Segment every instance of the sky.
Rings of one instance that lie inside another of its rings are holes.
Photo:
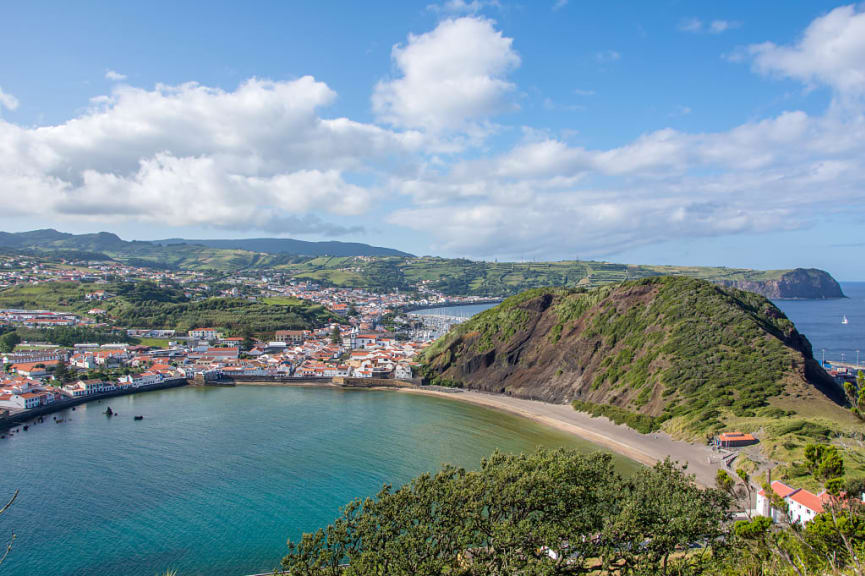
[[[112,231],[127,239],[281,237],[359,241],[424,254],[502,260],[600,259],[618,262],[771,268],[820,267],[843,280],[865,280],[865,5],[816,1],[641,2],[557,0],[464,0],[380,2],[10,2],[0,2],[0,231],[19,231],[50,227],[69,232]]]

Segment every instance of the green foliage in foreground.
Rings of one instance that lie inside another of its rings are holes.
[[[613,469],[609,454],[584,455],[563,449],[516,456],[495,453],[473,472],[447,466],[435,475],[422,475],[397,491],[386,485],[376,497],[351,502],[331,525],[289,543],[281,568],[290,576],[421,575],[611,575],[802,576],[814,574],[863,575],[861,559],[865,553],[865,507],[859,501],[837,501],[805,527],[760,517],[731,522],[733,503],[744,491],[753,496],[749,477],[740,471],[735,478],[722,471],[718,476],[718,489],[700,489],[686,472],[668,460],[643,469],[630,478],[621,478]],[[830,447],[809,447],[810,463],[829,486],[838,477],[838,452]],[[787,510],[783,501],[774,503],[782,513]]]
[[[541,450],[531,455],[511,456],[497,453],[482,462],[480,470],[471,472],[447,466],[435,475],[423,475],[397,491],[386,485],[376,497],[352,502],[332,525],[289,543],[289,553],[281,563],[288,574],[310,576],[326,575],[547,574],[577,574],[600,570],[627,573],[657,573],[661,571],[693,571],[704,565],[722,536],[729,496],[718,490],[702,490],[679,468],[668,460],[625,480],[614,471],[609,454],[584,455],[565,450]],[[701,544],[700,554],[676,555],[693,544]]]

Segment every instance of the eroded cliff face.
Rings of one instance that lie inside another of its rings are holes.
[[[556,402],[580,401],[614,406],[651,417],[667,419],[681,416],[691,422],[715,422],[723,409],[750,416],[768,408],[770,400],[793,389],[824,387],[826,376],[813,359],[810,345],[778,308],[762,296],[689,278],[659,277],[589,290],[538,289],[510,299],[470,320],[433,345],[423,357],[428,378],[437,383]]]
[[[820,299],[843,298],[844,294],[838,282],[829,274],[822,270],[797,268],[782,275],[779,279],[756,281],[720,281],[719,284],[757,293],[771,299]]]

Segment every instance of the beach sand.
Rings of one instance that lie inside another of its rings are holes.
[[[724,467],[710,447],[676,440],[663,432],[642,434],[626,426],[617,424],[604,417],[596,417],[574,410],[571,406],[517,398],[503,395],[460,390],[448,391],[401,388],[398,392],[431,395],[471,403],[516,414],[559,430],[576,435],[593,443],[646,465],[651,465],[668,457],[683,464],[687,464],[687,471],[696,476],[697,482],[703,486],[714,486],[716,471]]]

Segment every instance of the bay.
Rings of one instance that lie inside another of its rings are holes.
[[[385,483],[399,485],[446,462],[472,468],[496,449],[514,453],[544,447],[566,446],[587,452],[595,449],[591,444],[518,417],[448,399],[385,391],[343,391],[339,389],[263,387],[209,388],[188,387],[116,398],[56,414],[68,420],[60,425],[50,420],[0,442],[0,498],[20,488],[20,497],[0,522],[0,536],[15,530],[18,539],[1,573],[10,576],[43,574],[151,576],[170,568],[183,575],[236,576],[272,570],[284,553],[286,540],[327,524],[338,515],[339,507],[356,497],[372,495]],[[623,472],[636,470],[636,463],[616,457]],[[120,415],[109,419],[102,413],[108,405]]]

